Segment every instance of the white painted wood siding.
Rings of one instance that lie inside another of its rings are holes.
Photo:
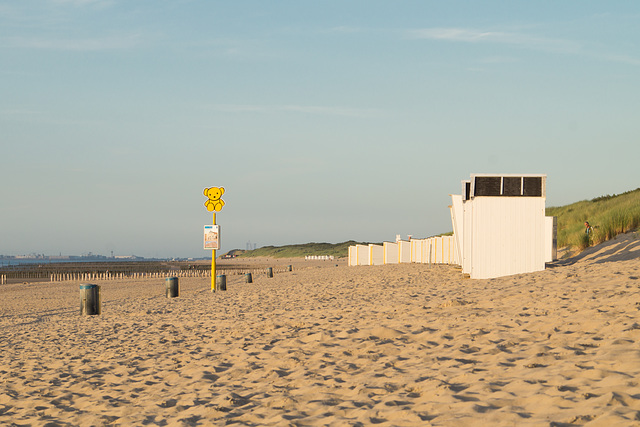
[[[414,239],[412,240],[411,241],[411,262],[415,263],[419,263],[423,262],[422,259],[424,240],[420,239]]]
[[[478,279],[483,279],[544,270],[545,266],[545,197],[475,197],[471,202],[472,206],[471,219],[471,278]]]
[[[357,265],[369,265],[369,260],[370,256],[369,251],[369,246],[363,245],[356,245],[357,257]]]
[[[348,264],[349,266],[353,266],[357,265],[357,249],[355,245],[353,246],[349,246],[348,251]]]
[[[384,263],[384,249],[382,245],[377,245],[371,244],[369,245],[370,253],[370,261],[369,265],[383,265]]]
[[[451,195],[452,200],[452,204],[450,208],[451,214],[455,252],[455,264],[461,265],[463,257],[462,254],[462,240],[464,224],[463,199],[462,195]]]
[[[384,264],[398,264],[398,244],[389,242],[383,242],[384,252]]]
[[[400,241],[396,244],[398,244],[398,262],[401,263],[411,263],[411,242],[409,241]]]

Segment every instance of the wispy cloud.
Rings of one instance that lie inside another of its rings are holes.
[[[378,117],[383,114],[382,110],[377,109],[334,106],[320,106],[298,105],[260,105],[238,104],[217,104],[211,106],[214,110],[229,113],[262,113],[266,114],[271,113],[288,112],[315,115],[340,116],[347,117],[356,117],[363,118]]]
[[[505,33],[484,31],[460,28],[429,28],[425,29],[408,30],[407,35],[411,38],[456,41],[473,42],[499,40],[503,38]]]
[[[141,46],[144,42],[142,37],[133,33],[133,35],[111,36],[88,38],[54,38],[32,37],[12,37],[0,38],[0,46],[12,48],[50,50],[85,51],[119,50],[136,48]]]
[[[103,122],[99,120],[94,120],[78,119],[77,117],[67,118],[49,112],[25,109],[17,108],[8,108],[4,109],[0,108],[0,121],[14,122],[60,126],[75,126],[84,125],[94,126],[102,124]]]
[[[480,61],[483,63],[490,64],[500,64],[513,63],[518,62],[518,59],[512,56],[489,56],[484,58]]]
[[[334,27],[330,27],[323,31],[327,33],[346,34],[351,34],[363,32],[363,29],[358,27],[348,26],[338,26]]]
[[[89,6],[87,5],[104,7],[113,4],[113,0],[49,0],[53,4],[63,5],[82,6]]]
[[[624,63],[632,65],[640,66],[640,59],[638,58],[627,55],[613,54],[593,54],[598,58],[604,59],[609,61],[614,62]]]
[[[640,65],[640,59],[629,55],[618,55],[598,50],[575,41],[558,38],[553,38],[518,32],[508,31],[495,31],[453,27],[454,28],[430,28],[407,30],[404,35],[408,38],[452,42],[498,44],[508,45],[520,48],[556,53],[584,56],[603,61],[624,63],[634,65]]]
[[[557,51],[560,52],[574,52],[581,49],[580,44],[569,40],[549,38],[515,32],[495,31],[488,31],[466,28],[429,28],[425,29],[408,30],[407,34],[408,38],[438,40],[455,42],[478,43],[491,43],[515,45],[523,47]]]

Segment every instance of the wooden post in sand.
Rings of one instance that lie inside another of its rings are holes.
[[[272,267],[268,267],[267,270],[267,277],[272,278],[273,276],[273,269]]]
[[[216,276],[215,287],[216,290],[225,291],[227,290],[226,285],[226,275],[222,274],[223,275],[218,275]]]
[[[80,311],[81,315],[99,315],[101,311],[100,292],[100,286],[93,284],[80,284],[80,291],[81,309]]]
[[[179,282],[177,277],[169,277],[165,279],[165,293],[167,298],[170,298],[179,297]]]
[[[292,270],[292,265],[288,265],[287,270],[287,271],[291,272]]]
[[[252,273],[246,273],[245,275],[246,283],[252,283]]]

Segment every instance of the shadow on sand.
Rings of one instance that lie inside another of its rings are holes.
[[[572,265],[582,261],[587,261],[594,264],[629,260],[640,257],[640,235],[635,231],[622,234],[613,239],[598,245],[588,248],[582,252],[570,258],[555,261],[546,265],[550,268],[560,266]]]

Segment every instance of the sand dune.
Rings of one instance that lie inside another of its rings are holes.
[[[463,279],[456,268],[418,264],[348,267],[342,262],[294,263],[294,271],[270,277],[254,276],[254,284],[245,284],[243,276],[228,276],[226,292],[210,293],[208,278],[180,278],[180,298],[166,299],[163,279],[101,283],[103,303],[101,316],[79,316],[79,282],[0,286],[0,425],[225,425],[423,425],[570,425],[619,426],[640,425],[640,239],[631,234],[537,273],[486,280]]]

